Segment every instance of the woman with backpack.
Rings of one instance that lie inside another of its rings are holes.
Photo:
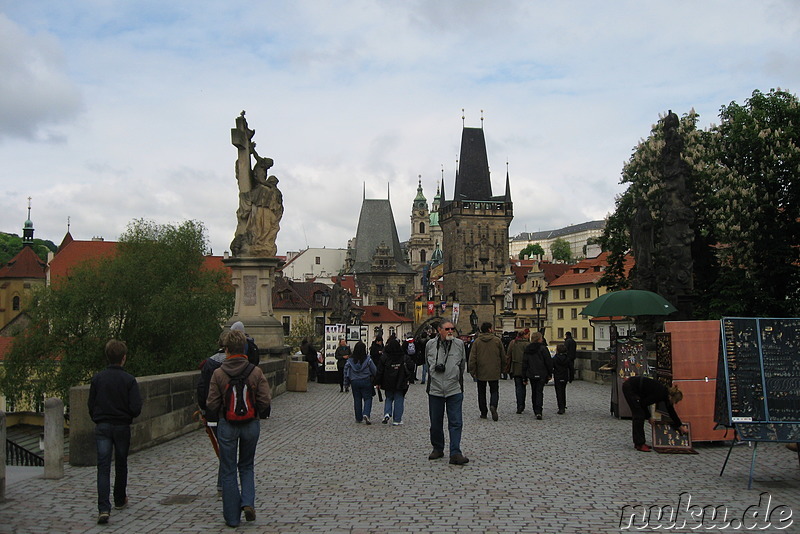
[[[386,344],[383,354],[383,358],[378,368],[375,380],[375,385],[384,391],[385,395],[384,415],[382,423],[387,424],[390,418],[393,418],[393,426],[403,425],[402,418],[404,411],[404,398],[410,383],[414,378],[414,364],[410,357],[396,339],[390,339]]]
[[[352,355],[347,361],[344,368],[344,386],[351,388],[354,400],[354,409],[355,419],[357,423],[371,424],[370,418],[372,403],[372,397],[374,393],[373,380],[377,373],[377,367],[367,353],[366,346],[363,342],[359,341],[353,349]]]

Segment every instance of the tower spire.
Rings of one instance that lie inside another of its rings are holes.
[[[31,218],[31,201],[32,197],[29,196],[27,200],[28,200],[27,211],[27,218],[24,224],[23,231],[23,246],[33,246],[34,227]]]

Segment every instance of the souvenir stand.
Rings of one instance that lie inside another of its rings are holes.
[[[643,340],[635,337],[618,338],[615,345],[614,370],[614,375],[612,379],[611,412],[616,418],[630,418],[633,414],[622,392],[622,385],[627,378],[634,376],[647,375],[647,355]]]

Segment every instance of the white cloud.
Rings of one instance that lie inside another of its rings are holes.
[[[115,240],[130,220],[142,217],[164,222],[193,219],[205,222],[215,254],[227,249],[234,232],[237,197],[229,130],[244,108],[261,154],[273,158],[286,206],[277,245],[280,253],[310,246],[344,247],[355,232],[365,185],[367,198],[386,198],[388,182],[400,239],[408,238],[410,209],[420,174],[430,202],[444,173],[446,193],[452,194],[454,170],[460,144],[462,107],[467,126],[479,126],[483,109],[494,193],[503,191],[508,160],[515,211],[511,233],[548,229],[599,218],[612,211],[622,165],[662,112],[698,110],[704,125],[715,121],[720,105],[746,99],[754,89],[778,87],[798,92],[800,69],[794,53],[800,20],[795,2],[612,2],[522,2],[442,1],[329,3],[310,1],[197,5],[189,1],[115,3],[80,0],[68,3],[49,1],[8,4],[0,16],[0,230],[19,233],[25,217],[26,196],[32,196],[37,236],[60,242],[69,215],[76,239],[100,235]]]

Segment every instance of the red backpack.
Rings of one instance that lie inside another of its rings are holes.
[[[248,386],[247,379],[255,367],[253,364],[248,364],[243,373],[235,377],[230,377],[224,396],[224,417],[227,422],[234,424],[240,424],[249,422],[257,419],[257,412],[255,400],[255,392]]]

